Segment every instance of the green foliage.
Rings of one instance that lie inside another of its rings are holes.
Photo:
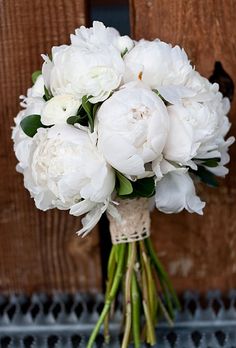
[[[162,101],[166,104],[164,105],[169,105],[171,104],[167,102],[162,96],[157,89],[153,89],[152,91],[161,99],[162,99]]]
[[[120,172],[116,172],[116,188],[118,196],[125,198],[146,197],[148,198],[153,196],[155,193],[155,182],[153,177],[149,178],[145,178],[134,181],[135,182],[131,181],[122,174]]]
[[[67,119],[67,123],[73,125],[77,123],[78,123],[84,126],[89,126],[92,133],[94,130],[94,121],[97,110],[101,103],[99,103],[93,104],[89,102],[89,97],[85,96],[82,99],[82,104],[78,110],[77,114],[74,116],[72,116]]]
[[[218,166],[221,159],[217,157],[213,158],[205,159],[197,159],[203,162],[202,165],[209,167],[216,167]]]
[[[133,192],[127,197],[126,195],[126,199],[127,198],[144,197],[148,198],[152,197],[155,193],[155,182],[153,177],[150,177],[146,178],[140,179],[134,182],[132,182]]]
[[[48,128],[41,123],[41,116],[39,115],[32,115],[25,117],[20,124],[22,129],[27,136],[32,137],[36,134],[38,128],[44,127],[42,128]]]
[[[98,109],[98,107],[102,104],[100,103],[96,103],[98,104],[94,104],[93,107],[93,121],[95,119],[96,113]]]
[[[33,72],[32,77],[32,81],[34,85],[38,77],[42,74],[41,70],[36,70],[38,71]]]
[[[94,110],[94,104],[90,103],[89,101],[89,97],[85,96],[83,96],[82,99],[82,106],[86,113],[88,118],[88,122],[92,133],[94,130],[94,118],[95,114],[93,110]]]
[[[161,95],[157,89],[153,89],[152,91],[156,94],[157,94],[157,96],[161,97]]]
[[[70,116],[67,120],[67,123],[71,125],[73,125],[77,123],[80,123],[81,119],[82,118],[78,115],[74,116]]]
[[[116,185],[117,183],[116,188],[118,196],[126,196],[132,193],[133,192],[133,188],[130,180],[124,176],[124,175],[117,171],[116,174],[116,180],[117,178]]]
[[[205,168],[205,167],[199,165],[197,170],[194,170],[190,169],[189,171],[198,177],[201,181],[209,186],[214,187],[218,187],[218,183],[216,179],[216,176]]]
[[[123,58],[124,57],[127,52],[128,54],[128,48],[126,47],[124,51],[121,53],[121,57]]]
[[[47,101],[51,99],[52,97],[53,99],[53,96],[49,90],[44,86],[44,96],[43,97],[45,101]]]

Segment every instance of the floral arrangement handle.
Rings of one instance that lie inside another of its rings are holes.
[[[109,216],[111,237],[113,244],[108,263],[108,275],[105,298],[105,303],[103,309],[96,325],[90,337],[87,348],[92,348],[94,342],[102,324],[104,325],[104,337],[107,344],[109,343],[109,323],[116,297],[123,282],[124,310],[124,333],[121,348],[127,348],[132,336],[135,348],[139,348],[142,340],[153,346],[156,342],[155,327],[158,317],[163,316],[172,326],[176,308],[177,309],[181,308],[178,299],[169,278],[155,252],[150,237],[150,225],[151,223],[149,205],[149,200],[145,198],[137,198],[132,200],[118,200],[119,204],[117,208],[120,215],[120,219],[115,219]],[[158,295],[157,285],[154,279],[158,279],[159,285],[164,297]],[[141,320],[143,315],[144,322]]]

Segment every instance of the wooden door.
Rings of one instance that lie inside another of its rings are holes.
[[[230,173],[225,180],[220,181],[220,188],[211,189],[201,185],[199,189],[200,196],[207,202],[203,217],[187,213],[183,213],[175,215],[167,215],[160,213],[153,213],[152,233],[157,248],[161,257],[174,281],[176,288],[180,291],[187,289],[193,289],[203,291],[213,288],[218,288],[226,290],[236,286],[236,146],[233,145],[230,152],[231,156]],[[216,61],[220,61],[224,69],[231,76],[236,86],[236,33],[234,29],[236,21],[236,1],[231,0],[130,0],[132,34],[137,39],[144,37],[148,39],[159,38],[164,41],[183,46],[197,70],[206,77],[211,76]],[[236,135],[236,95],[233,101],[230,117],[232,124],[231,134]]]
[[[40,68],[42,61],[40,54],[49,52],[51,46],[68,42],[70,33],[74,32],[74,29],[83,24],[87,24],[87,17],[86,0],[23,0],[19,1],[9,0],[0,2],[0,87],[0,166],[1,170],[0,179],[0,292],[18,291],[23,292],[63,290],[68,291],[98,291],[101,285],[100,256],[98,242],[98,235],[96,231],[86,238],[82,240],[74,234],[79,227],[80,220],[62,212],[56,210],[44,213],[37,210],[28,192],[24,189],[22,176],[15,171],[16,160],[14,156],[11,138],[11,128],[13,120],[19,109],[19,95],[24,94],[31,83],[31,73]]]

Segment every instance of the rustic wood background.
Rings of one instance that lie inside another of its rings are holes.
[[[37,210],[22,184],[22,176],[14,171],[16,162],[12,149],[12,143],[10,139],[12,120],[19,109],[18,96],[25,92],[30,83],[31,73],[41,65],[40,53],[48,52],[51,46],[67,42],[71,32],[80,25],[88,23],[87,0],[59,0],[55,1],[39,0],[0,0],[0,109],[1,113],[0,130],[0,292],[21,291],[25,292],[62,290],[67,291],[101,291],[101,282],[99,238],[97,229],[82,241],[73,234],[79,228],[79,220],[59,211],[43,213]],[[155,212],[153,216],[153,237],[162,260],[165,264],[173,278],[175,285],[180,292],[187,288],[203,291],[210,288],[219,288],[226,290],[236,285],[236,170],[235,166],[236,154],[236,145],[231,148],[231,173],[217,190],[200,187],[201,195],[207,202],[204,217],[183,213],[176,215],[167,215]],[[207,77],[211,75],[216,60],[221,62],[236,84],[236,36],[233,30],[236,20],[236,0],[130,0],[131,24],[133,36],[137,39],[143,37],[151,39],[158,37],[163,40],[184,46],[196,68]],[[235,97],[231,114],[232,134],[236,135],[236,108]]]
[[[28,193],[23,186],[22,176],[15,172],[16,160],[12,151],[11,130],[13,123],[13,118],[19,110],[19,95],[25,93],[31,82],[31,73],[39,68],[42,64],[41,53],[50,51],[51,46],[66,43],[76,27],[87,23],[86,0],[57,0],[53,1],[43,0],[0,0],[0,9],[0,115],[0,164],[1,168],[0,183],[0,291],[24,291],[30,293],[34,291],[51,291],[58,289],[66,291],[89,290],[93,291],[100,289],[101,279],[99,245],[98,233],[96,231],[83,240],[77,238],[74,232],[78,229],[80,224],[79,219],[71,216],[66,212],[52,211],[45,213],[38,211]]]

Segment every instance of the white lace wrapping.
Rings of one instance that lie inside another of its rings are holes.
[[[109,215],[108,216],[110,223],[110,232],[113,245],[114,244],[134,242],[140,240],[142,240],[150,236],[150,226],[151,222],[149,208],[149,200],[145,198],[136,198],[134,199],[121,199],[117,200],[119,204],[117,208],[120,215],[120,220],[116,219]]]

